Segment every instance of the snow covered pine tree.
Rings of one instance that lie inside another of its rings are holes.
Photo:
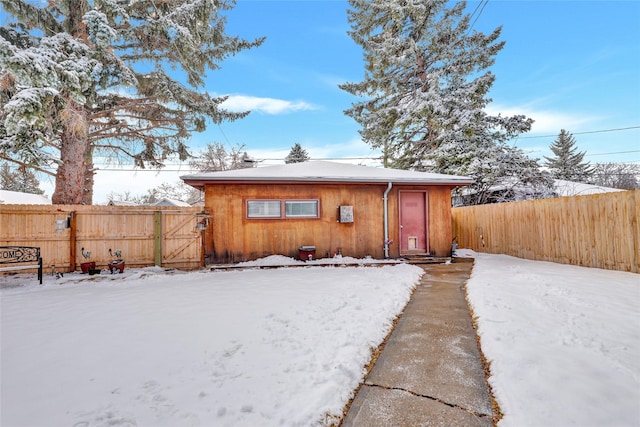
[[[16,170],[12,172],[8,163],[3,161],[0,165],[0,189],[4,190],[35,194],[44,194],[44,191],[39,188],[39,182],[35,174],[24,166],[19,166]]]
[[[519,150],[507,145],[507,141],[530,129],[533,120],[520,115],[509,117],[487,115],[485,108],[491,100],[486,97],[496,77],[488,69],[505,42],[498,42],[501,27],[487,35],[472,29],[471,15],[465,13],[466,3],[441,0],[348,0],[351,8],[348,12],[352,39],[364,49],[365,81],[339,85],[347,92],[367,99],[355,103],[345,113],[361,124],[361,137],[374,148],[383,149],[383,164],[405,169],[425,170],[471,176],[477,181],[470,189],[476,196],[471,203],[483,203],[486,199],[486,190],[498,184],[551,186],[548,177],[540,171],[536,161],[529,159]]]
[[[285,158],[285,164],[304,162],[310,159],[308,152],[304,149],[303,149],[299,143],[295,143],[288,155]]]
[[[550,148],[554,155],[553,157],[544,157],[546,160],[545,164],[550,170],[553,177],[557,179],[589,183],[592,177],[593,171],[588,162],[584,162],[585,152],[577,152],[577,148],[575,139],[571,133],[562,129],[556,140],[551,144]]]
[[[0,156],[34,167],[47,166],[56,168],[56,187],[51,201],[61,204],[92,204],[94,155],[133,161],[136,167],[161,167],[168,156],[174,155],[183,160],[188,156],[186,142],[191,133],[203,131],[208,120],[216,123],[241,118],[248,113],[231,113],[219,107],[225,98],[213,98],[203,89],[205,72],[216,69],[223,59],[245,49],[260,45],[264,39],[249,41],[225,35],[226,18],[222,14],[234,6],[233,0],[179,0],[155,1],[65,0],[35,3],[23,0],[1,0],[3,11],[11,16],[0,30]],[[166,70],[172,70],[181,80],[170,76]]]

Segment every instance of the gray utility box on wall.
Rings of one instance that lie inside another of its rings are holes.
[[[339,206],[339,217],[338,221],[341,223],[353,223],[354,221],[353,206]]]

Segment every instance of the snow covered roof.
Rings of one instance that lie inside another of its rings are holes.
[[[237,181],[264,182],[338,182],[361,183],[381,183],[446,185],[463,186],[471,184],[473,180],[469,177],[373,167],[326,161],[308,161],[306,162],[223,171],[203,173],[181,176],[182,181],[195,187],[201,187],[206,183]]]
[[[4,190],[0,190],[0,204],[28,204],[35,205],[48,204],[48,205],[52,204],[50,199],[43,195],[37,194],[19,192]]]
[[[154,206],[182,206],[184,207],[191,206],[189,203],[174,199],[166,198],[164,198],[159,201],[155,203],[154,202]]]
[[[138,206],[138,203],[130,201],[113,200],[109,200],[107,203],[108,206]]]
[[[573,196],[595,194],[610,192],[626,191],[625,190],[588,184],[577,182],[562,180],[555,180],[555,191],[557,195],[561,197],[566,196]]]
[[[627,191],[626,190],[594,185],[578,182],[554,179],[554,189],[555,197],[576,196],[582,195],[599,194],[609,192]],[[519,183],[516,179],[508,178],[503,182],[489,187],[489,192],[497,192],[509,189],[515,189],[523,193],[535,193],[536,189],[535,187]],[[477,193],[477,189],[466,188],[462,190],[462,195],[468,195]]]

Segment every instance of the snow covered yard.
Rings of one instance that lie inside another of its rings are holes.
[[[478,320],[482,350],[491,364],[491,384],[504,416],[498,427],[555,426],[640,426],[640,275],[636,274],[525,260],[502,255],[478,254],[471,279],[467,286],[468,297]],[[459,250],[459,255],[464,256],[466,250]]]
[[[33,274],[0,278],[1,339],[1,426],[214,426],[308,426],[330,422],[338,417],[363,376],[363,366],[369,361],[371,348],[375,348],[390,330],[394,318],[404,307],[423,270],[406,264],[386,267],[292,268],[222,272],[169,273],[160,268],[129,269],[122,275],[91,275],[69,274],[59,280],[47,275],[43,286],[39,286]],[[10,286],[28,280],[28,286]]]
[[[5,426],[255,426],[304,426],[326,424],[336,420],[361,378],[371,350],[385,337],[395,316],[405,305],[422,269],[405,265],[376,267],[313,267],[223,272],[168,272],[158,268],[128,269],[124,275],[69,275],[57,280],[47,275],[43,287],[38,285],[34,274],[0,278],[1,353],[0,368],[0,425]],[[493,391],[505,415],[499,426],[640,426],[640,275],[526,260],[501,255],[475,254],[476,262],[467,292],[477,318],[484,354],[491,362]],[[298,262],[271,256],[248,265],[277,265]],[[470,252],[459,248],[459,256]]]

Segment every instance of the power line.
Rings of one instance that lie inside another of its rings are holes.
[[[105,168],[97,167],[96,171],[123,172],[151,172],[155,173],[168,172],[172,172],[197,173],[202,171],[185,165],[185,167],[171,168],[166,168],[166,167],[158,169],[152,168],[147,168],[143,169],[139,168],[115,168],[109,167]],[[380,160],[379,156],[375,157],[338,157],[316,158],[312,158],[309,160],[322,160],[326,161],[347,160]],[[285,158],[261,158],[258,162],[267,161],[280,161],[284,162]],[[181,166],[181,164],[171,164],[171,166]],[[56,171],[53,167],[48,169],[52,171]],[[101,163],[94,163],[94,165],[98,165]]]
[[[600,130],[580,132],[571,132],[572,135],[578,135],[589,134],[602,133],[627,130],[635,129],[639,129],[640,126],[630,126],[632,127],[618,128]],[[539,138],[558,137],[558,133],[553,135],[531,136],[520,136],[519,139],[532,139]]]
[[[611,152],[601,153],[597,153],[589,154],[585,153],[585,157],[592,156],[598,156],[613,155],[620,154],[635,153],[639,153],[640,151],[640,150],[629,150],[631,151]],[[544,150],[522,150],[527,154],[539,153],[543,151]],[[636,163],[640,160],[626,160],[628,161],[616,162],[614,163]]]
[[[217,126],[219,129],[225,140],[228,145],[232,145],[231,144],[228,139],[225,133],[222,128],[222,127],[220,123],[218,123]]]
[[[636,153],[640,152],[640,150],[633,150],[629,151],[625,151],[615,152],[603,153],[585,154],[585,156],[597,156],[608,155],[619,154]]]
[[[471,24],[468,31],[467,32],[467,36],[469,33],[473,28],[478,19],[484,10],[484,9],[488,3],[489,0],[482,0],[476,7],[474,11],[471,15],[471,19],[476,12],[480,6],[481,6],[480,10],[478,14],[475,18],[473,22]]]

